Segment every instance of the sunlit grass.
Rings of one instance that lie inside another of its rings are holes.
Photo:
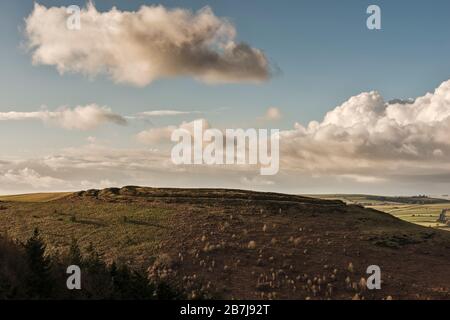
[[[59,192],[57,193],[42,193],[26,194],[14,195],[0,196],[0,201],[21,202],[46,202],[60,199],[72,193],[68,192]]]

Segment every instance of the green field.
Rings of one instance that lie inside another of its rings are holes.
[[[443,224],[437,222],[439,215],[443,209],[450,207],[448,203],[442,203],[444,204],[420,205],[383,205],[367,206],[377,210],[389,213],[403,220],[424,226],[429,227],[433,227],[442,229],[450,231],[450,227]]]
[[[396,202],[400,198],[394,197],[387,197],[363,195],[347,195],[331,194],[329,195],[310,195],[313,197],[331,200],[340,200],[346,202],[344,203],[361,205],[368,208],[372,208],[380,211],[388,213],[403,220],[423,226],[437,228],[444,230],[450,231],[450,227],[437,222],[440,213],[446,208],[450,208],[450,202],[441,199],[425,198],[423,202],[432,202],[428,204],[406,203],[403,202],[417,202],[418,197],[401,197],[402,203]]]

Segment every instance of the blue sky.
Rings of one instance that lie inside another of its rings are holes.
[[[304,125],[313,120],[321,121],[325,114],[351,97],[362,92],[376,90],[386,99],[417,97],[431,91],[450,77],[450,39],[446,39],[450,28],[450,2],[444,0],[426,1],[365,1],[357,0],[335,1],[239,1],[235,0],[219,1],[97,1],[96,6],[99,11],[108,11],[113,5],[124,11],[136,10],[142,5],[161,4],[169,8],[179,7],[197,10],[209,4],[217,17],[227,17],[236,27],[238,39],[262,50],[279,70],[269,81],[261,84],[226,84],[210,85],[188,78],[160,79],[142,88],[124,84],[116,84],[103,75],[91,79],[78,74],[66,74],[62,76],[51,66],[32,66],[30,54],[21,47],[25,40],[23,33],[24,19],[34,10],[32,1],[8,1],[0,2],[0,62],[2,71],[0,75],[0,112],[17,111],[26,112],[38,110],[43,104],[52,110],[60,106],[72,106],[94,103],[107,106],[123,116],[156,109],[197,110],[203,112],[210,122],[218,126],[233,126],[253,123],[255,118],[262,116],[269,106],[274,106],[281,110],[284,118],[275,125],[281,129],[290,129],[296,121]],[[148,123],[138,122],[126,127],[108,125],[94,132],[74,132],[46,126],[39,122],[0,122],[0,135],[9,138],[0,140],[3,157],[30,155],[37,156],[63,148],[82,146],[87,136],[95,136],[100,140],[114,138],[114,145],[123,147],[137,144],[131,136],[148,127]],[[382,31],[371,31],[366,28],[366,9],[369,4],[378,4],[382,11]],[[42,1],[38,2],[48,7],[77,4],[83,6],[85,1]],[[157,119],[150,126],[173,124],[185,119]]]
[[[236,24],[239,39],[249,42],[252,46],[263,49],[270,59],[283,71],[264,85],[226,85],[210,86],[188,79],[172,80],[160,80],[145,88],[134,88],[126,85],[118,86],[103,77],[90,81],[80,75],[70,75],[62,77],[52,67],[32,67],[29,56],[19,49],[23,37],[19,29],[23,26],[23,19],[32,12],[32,1],[1,1],[0,20],[2,48],[0,55],[3,71],[0,76],[0,83],[4,93],[0,98],[1,111],[11,106],[30,111],[43,104],[53,107],[65,104],[81,104],[96,101],[127,113],[151,108],[195,108],[206,109],[226,107],[239,110],[243,117],[251,117],[271,104],[280,107],[286,114],[286,125],[291,125],[289,118],[304,122],[323,117],[324,113],[353,95],[365,91],[376,89],[387,99],[414,97],[432,89],[438,84],[448,78],[450,71],[450,41],[443,41],[444,30],[450,30],[450,3],[446,1],[433,1],[432,5],[422,1],[375,1],[382,9],[382,31],[369,31],[365,25],[367,5],[374,1],[286,1],[279,3],[272,1],[229,1],[99,1],[95,4],[99,10],[108,10],[114,5],[123,10],[134,10],[143,4],[162,4],[169,7],[182,7],[196,10],[209,4],[217,16],[229,17]],[[46,6],[78,4],[82,5],[85,1],[39,1]]]

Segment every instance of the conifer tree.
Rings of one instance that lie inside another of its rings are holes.
[[[46,246],[39,234],[37,227],[34,231],[33,235],[24,245],[27,261],[30,272],[26,277],[27,289],[30,298],[43,299],[50,298],[52,290],[51,265],[51,261],[45,255]]]
[[[76,265],[81,267],[81,266],[83,262],[81,251],[79,247],[76,239],[72,239],[72,242],[68,253],[69,263],[72,265]]]

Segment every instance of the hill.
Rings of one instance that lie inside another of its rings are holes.
[[[353,298],[376,299],[449,299],[450,277],[448,270],[450,263],[450,233],[408,223],[385,213],[336,200],[325,200],[300,196],[235,190],[209,189],[165,189],[128,186],[120,189],[115,188],[77,192],[49,202],[4,202],[0,204],[0,231],[20,240],[27,239],[35,227],[39,227],[48,247],[49,253],[67,250],[73,238],[77,239],[83,251],[93,243],[105,261],[119,261],[134,267],[147,269],[150,278],[167,278],[191,293],[191,298],[202,296],[243,299],[349,299]],[[382,290],[367,290],[361,278],[367,278],[366,269],[370,265],[379,265],[382,271]]]

